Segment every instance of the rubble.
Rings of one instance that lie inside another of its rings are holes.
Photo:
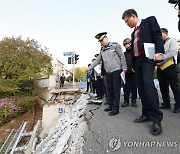
[[[82,154],[82,148],[85,142],[83,137],[84,133],[88,128],[88,123],[87,118],[84,112],[86,107],[88,103],[93,103],[89,100],[93,96],[84,94],[80,91],[75,90],[71,91],[70,89],[64,91],[60,90],[66,93],[59,93],[55,90],[56,96],[53,101],[46,101],[43,105],[43,113],[42,120],[39,120],[31,133],[30,137],[26,141],[26,143],[22,141],[21,147],[14,147],[15,151],[22,151],[26,154],[49,154],[47,153],[54,154],[59,154],[63,153],[68,154]],[[103,102],[97,102],[97,106],[98,105]],[[17,141],[21,144],[21,139]],[[44,98],[40,100],[47,99],[49,98]]]
[[[88,101],[87,99],[90,96],[82,94],[80,98],[76,101],[76,103],[71,104],[69,111],[64,110],[66,112],[58,116],[59,117],[54,120],[55,127],[51,128],[49,133],[45,135],[41,134],[40,137],[42,137],[46,136],[44,139],[42,138],[41,142],[37,145],[36,150],[32,153],[37,154],[43,154],[52,153],[56,154],[65,153],[71,154],[82,153],[82,148],[84,140],[83,141],[83,136],[84,132],[87,128],[87,125],[83,115],[84,115],[84,111]]]

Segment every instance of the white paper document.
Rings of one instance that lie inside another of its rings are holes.
[[[123,71],[120,75],[123,82],[125,85],[125,73]]]
[[[144,46],[145,54],[147,58],[152,59],[154,58],[155,50],[155,44],[153,43],[144,43]]]
[[[98,65],[94,68],[95,70],[99,75],[101,72],[101,66]]]

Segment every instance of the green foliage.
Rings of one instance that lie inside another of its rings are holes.
[[[35,103],[37,100],[38,96],[27,96],[23,98],[23,101],[19,102],[19,106],[22,107],[22,112],[26,112],[32,110],[33,106],[34,108]]]
[[[43,77],[46,77],[52,72],[51,57],[48,53],[46,47],[44,50],[36,41],[28,39],[26,40],[22,40],[21,37],[15,38],[14,37],[10,38],[6,37],[0,43],[0,125],[22,113],[29,111],[31,111],[37,101],[38,96],[41,92],[41,88],[38,87],[37,80]]]
[[[68,76],[66,79],[66,81],[71,82],[73,81],[73,77],[72,76]]]
[[[20,114],[28,111],[31,111],[34,106],[36,101],[37,101],[37,96],[26,96],[20,97],[15,96],[11,97],[7,98],[9,97],[7,97],[0,99],[0,125],[1,125]]]
[[[88,67],[77,67],[75,70],[75,80],[78,81],[82,80],[86,78],[86,73],[85,72],[87,68]]]
[[[32,83],[32,81],[36,80],[42,77],[47,76],[52,72],[51,65],[51,56],[48,55],[47,49],[42,49],[41,47],[36,41],[27,39],[25,41],[21,39],[21,37],[16,38],[12,37],[13,38],[9,38],[5,37],[0,43],[0,92],[1,96],[5,95],[5,94],[9,95],[16,94],[26,88],[32,89],[31,88],[32,85],[27,83]],[[25,87],[24,85],[28,85],[27,84],[29,85]]]

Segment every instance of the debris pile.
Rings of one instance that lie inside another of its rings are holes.
[[[17,153],[34,154],[46,154],[51,153],[60,154],[60,153],[77,154],[75,153],[82,154],[82,147],[84,143],[83,135],[85,130],[87,129],[87,125],[86,121],[84,117],[84,112],[90,96],[82,94],[82,92],[78,90],[64,90],[58,91],[60,92],[55,91],[55,98],[49,102],[46,98],[45,104],[43,106],[43,111],[42,120],[39,120],[35,127],[33,131],[28,133],[28,137],[25,144],[23,145],[23,137],[18,137],[17,141],[14,140],[13,143],[19,143],[11,145],[11,147],[8,146],[8,153]],[[19,133],[20,135],[15,136],[24,136],[25,133]],[[25,128],[23,126],[23,132],[24,132]],[[17,146],[21,144],[21,147]],[[13,152],[11,151],[13,146]]]
[[[47,136],[37,145],[36,149],[33,153],[37,154],[44,153],[66,153],[70,154],[70,153],[74,154],[79,153],[77,154],[82,153],[82,148],[84,140],[83,139],[83,134],[87,127],[87,125],[84,118],[84,111],[88,101],[87,100],[89,96],[85,95],[82,94],[80,98],[74,103],[68,112],[63,113],[60,117],[61,118],[56,118],[54,122],[55,126],[55,127],[51,129]],[[39,137],[43,136],[41,133]]]

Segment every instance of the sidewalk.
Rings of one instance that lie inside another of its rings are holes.
[[[173,114],[172,110],[163,110],[164,116],[162,123],[162,127],[163,131],[161,135],[157,136],[152,136],[150,133],[152,123],[142,123],[138,124],[133,122],[134,119],[140,116],[141,112],[141,104],[139,98],[137,101],[138,108],[134,108],[130,106],[124,108],[120,107],[120,113],[115,116],[108,116],[108,113],[103,110],[108,106],[101,104],[103,105],[99,105],[91,104],[87,105],[85,112],[88,125],[88,130],[84,133],[85,143],[83,149],[83,154],[103,154],[107,153],[114,154],[180,154],[180,113]],[[172,109],[174,106],[173,97],[171,97]],[[123,102],[123,98],[121,93],[121,102]],[[160,104],[162,101],[160,97]]]

